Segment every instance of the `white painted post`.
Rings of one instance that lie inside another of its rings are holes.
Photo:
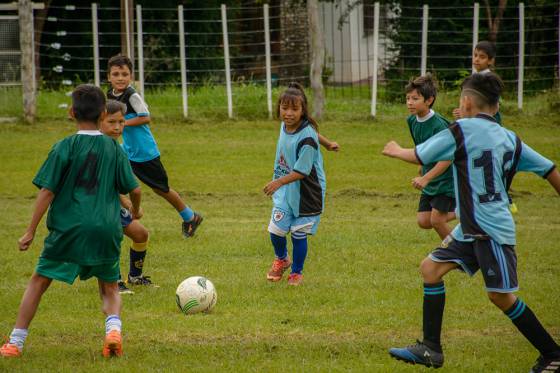
[[[179,35],[180,47],[180,56],[181,78],[182,93],[183,111],[183,115],[186,119],[188,115],[188,103],[187,82],[186,67],[185,44],[184,19],[183,5],[179,5],[178,8]]]
[[[143,42],[142,19],[142,10],[141,5],[136,5],[137,27],[137,34],[138,66],[139,89],[141,97],[144,97],[144,81],[143,46]]]
[[[475,47],[478,43],[479,23],[479,3],[474,3],[473,14],[473,31],[472,48],[472,52],[471,57],[474,52]],[[474,73],[476,72],[473,66],[472,68],[472,72]]]
[[[228,35],[227,18],[227,14],[226,5],[222,3],[221,7],[222,23],[223,36],[224,54],[225,65],[226,83],[228,106],[228,117],[233,118],[232,101],[231,72],[230,69],[229,43]]]
[[[421,75],[425,75],[427,68],[427,56],[428,24],[429,8],[426,3],[423,7],[422,30],[422,34],[421,57]]]
[[[379,2],[374,2],[374,18],[373,41],[373,58],[372,81],[372,87],[371,110],[371,116],[374,117],[376,116],[377,86],[378,64],[379,55],[378,55],[379,45],[378,47],[379,31]]]
[[[264,16],[265,48],[266,70],[266,77],[267,99],[268,111],[270,120],[273,116],[272,111],[272,104],[271,71],[271,60],[270,39],[269,16],[269,5],[264,3],[263,8]]]
[[[559,36],[558,47],[558,75],[559,83],[558,85],[560,91],[560,38]],[[558,25],[558,31],[560,36],[560,5],[559,7]]]
[[[98,87],[100,87],[100,76],[99,53],[99,39],[98,26],[97,7],[97,3],[92,3],[91,6],[92,28],[93,44],[93,53],[94,75],[94,84]]]
[[[523,91],[524,69],[524,16],[524,3],[519,3],[519,48],[518,71],[518,93],[517,91],[518,99],[518,109],[522,109],[523,105]]]
[[[131,45],[130,24],[129,5],[128,1],[125,1],[125,20],[126,40],[126,45],[127,51],[126,49],[126,54],[130,59],[131,57],[131,53],[132,49]]]

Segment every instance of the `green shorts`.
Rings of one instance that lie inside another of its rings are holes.
[[[85,266],[74,263],[51,260],[40,256],[35,272],[42,276],[53,279],[65,282],[71,285],[78,276],[83,281],[96,276],[99,280],[110,283],[118,281],[120,276],[120,268],[119,261],[109,264],[105,264],[93,266]]]

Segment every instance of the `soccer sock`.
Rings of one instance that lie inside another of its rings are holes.
[[[107,334],[114,330],[121,332],[122,323],[120,318],[119,315],[110,315],[106,318],[105,322],[106,334]]]
[[[27,338],[28,334],[28,329],[18,329],[14,328],[10,334],[9,343],[12,344],[16,345],[19,350],[22,351],[25,340]]]
[[[270,236],[272,244],[274,248],[275,254],[277,258],[282,260],[286,258],[287,256],[287,240],[285,236],[279,236],[272,233],[270,233]]]
[[[442,324],[443,314],[445,303],[445,290],[444,281],[434,284],[430,284],[424,283],[423,314],[423,325],[424,343],[429,347],[439,352],[442,352],[440,339]]]
[[[560,348],[550,335],[544,328],[530,308],[520,299],[518,298],[514,304],[504,312],[518,329],[535,348],[546,358],[551,358],[560,357]]]
[[[143,268],[144,261],[147,251],[147,246],[148,242],[140,243],[133,242],[130,251],[130,265],[129,276],[134,277],[141,276]]]
[[[179,213],[179,214],[185,222],[188,222],[192,220],[194,216],[194,212],[189,207],[185,207],[185,209],[180,212]]]
[[[292,232],[291,237],[292,242],[293,246],[293,256],[292,273],[296,273],[301,274],[303,269],[305,260],[307,255],[308,247],[307,238],[307,234],[302,232]]]

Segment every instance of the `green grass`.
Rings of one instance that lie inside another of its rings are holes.
[[[152,232],[145,270],[161,288],[136,289],[136,295],[124,297],[123,321],[125,341],[125,357],[107,362],[100,356],[104,325],[95,281],[78,282],[72,287],[56,282],[44,297],[31,327],[23,359],[0,361],[0,371],[114,372],[119,371],[187,371],[206,372],[229,371],[260,372],[300,371],[409,372],[423,370],[389,359],[387,348],[408,344],[421,337],[422,283],[417,269],[420,261],[438,242],[435,232],[417,229],[415,218],[418,195],[409,185],[416,168],[379,155],[382,147],[390,138],[411,146],[403,108],[393,104],[377,120],[353,119],[348,107],[341,104],[341,114],[321,122],[322,133],[342,144],[340,153],[324,153],[328,184],[326,207],[317,236],[310,239],[310,249],[305,269],[305,285],[289,289],[285,281],[271,285],[264,278],[274,255],[266,231],[272,202],[260,191],[271,176],[278,125],[277,121],[240,119],[185,122],[158,115],[156,99],[147,98],[154,111],[153,128],[173,187],[179,191],[190,205],[205,215],[205,222],[193,240],[181,240],[179,217],[163,200],[144,188],[144,224]],[[38,258],[46,232],[43,220],[34,245],[28,252],[18,252],[16,242],[30,220],[36,191],[30,182],[54,141],[74,132],[74,126],[55,110],[34,125],[0,124],[0,154],[2,174],[0,181],[0,334],[10,334],[21,297]],[[471,279],[458,272],[446,276],[447,298],[443,335],[446,363],[441,372],[528,372],[537,354],[502,313],[487,300],[480,274]],[[560,200],[546,182],[533,175],[519,174],[513,185],[514,197],[520,211],[517,217],[520,294],[556,338],[560,340],[560,297],[558,291],[560,264],[558,253]],[[550,104],[538,99],[523,113],[518,113],[510,102],[504,102],[504,121],[528,143],[554,161],[560,161],[558,113],[544,110]],[[210,277],[218,290],[218,302],[213,314],[185,316],[176,309],[174,291],[181,280],[194,274]],[[451,98],[441,97],[435,107],[446,113],[454,106]],[[128,267],[126,256],[122,258],[123,269]],[[127,238],[122,249],[127,252]]]

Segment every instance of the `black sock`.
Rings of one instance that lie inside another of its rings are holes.
[[[144,259],[146,255],[146,250],[142,251],[137,251],[132,248],[130,248],[130,268],[129,275],[132,277],[137,277],[141,275],[142,273]]]
[[[506,311],[504,313],[510,318],[513,323],[525,337],[540,353],[544,358],[553,358],[560,357],[560,348],[550,335],[544,328],[535,315],[531,310],[519,297],[514,304]]]
[[[442,352],[440,339],[443,315],[445,303],[445,288],[443,280],[442,282],[434,284],[424,284],[423,318],[423,325],[424,343],[429,347],[439,352]]]

